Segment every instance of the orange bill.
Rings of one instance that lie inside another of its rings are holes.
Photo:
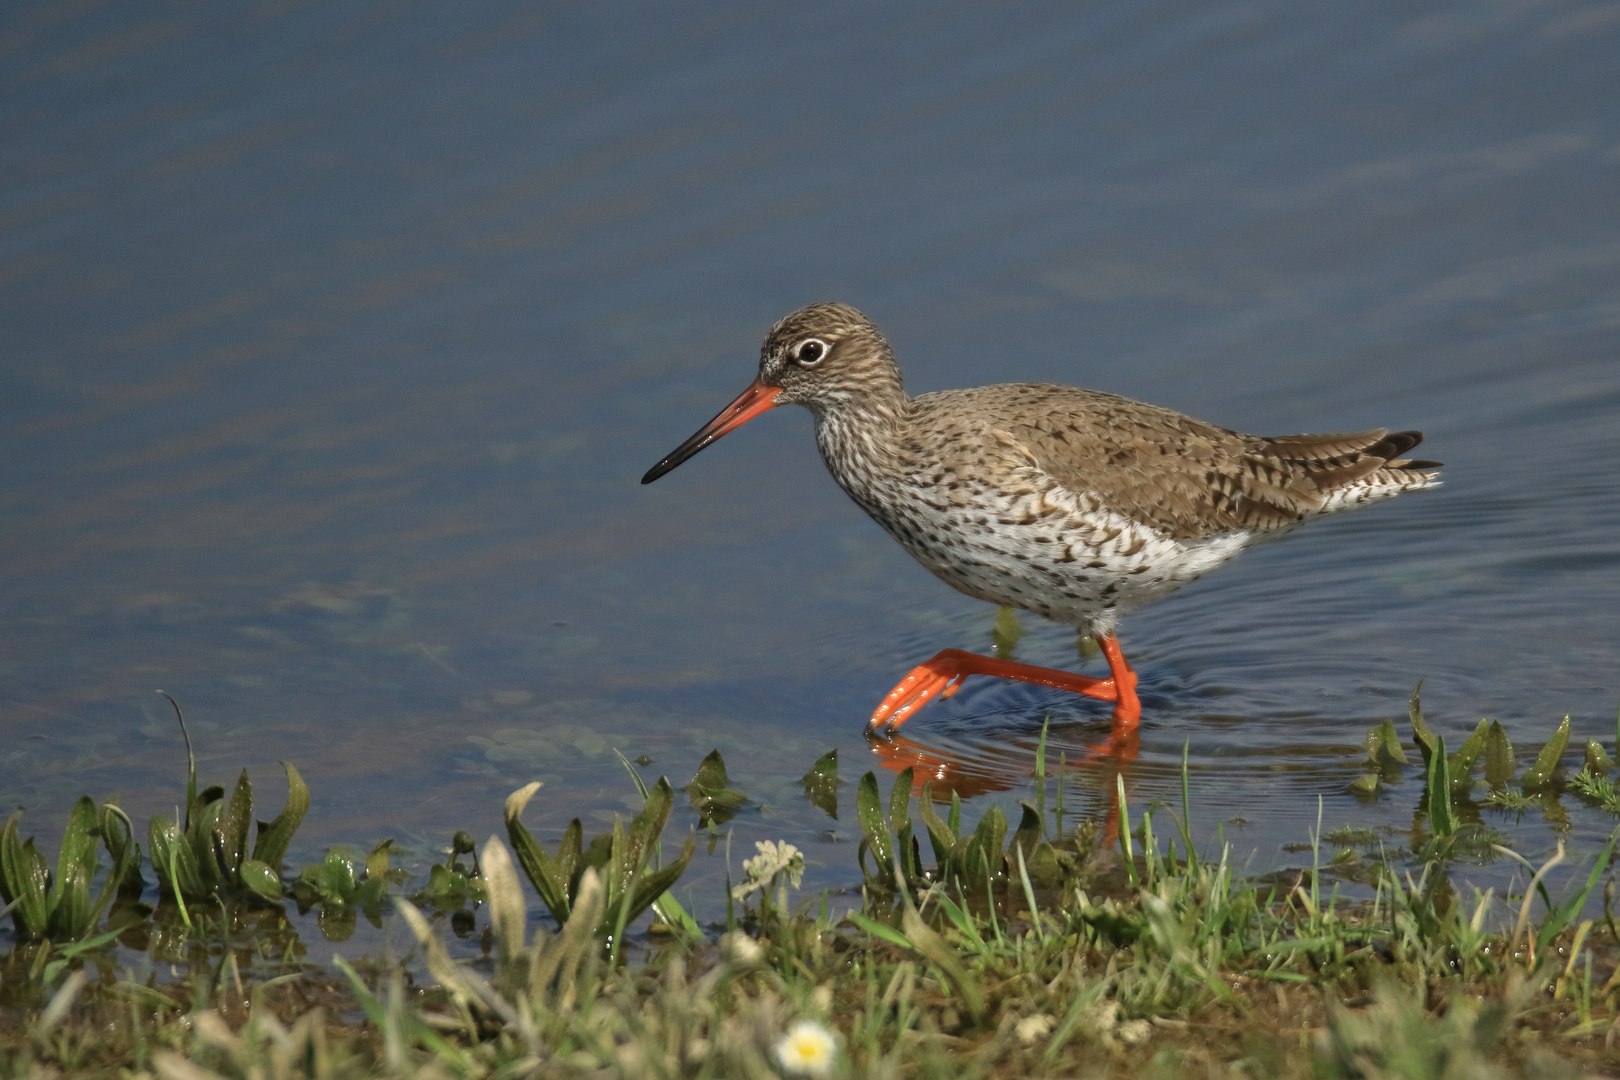
[[[687,440],[651,468],[641,480],[642,484],[650,483],[673,469],[727,433],[756,416],[776,406],[776,399],[782,388],[767,386],[756,380],[722,411]]]

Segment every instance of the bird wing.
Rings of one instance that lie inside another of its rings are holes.
[[[1092,493],[1106,508],[1151,525],[1171,537],[1185,539],[1241,530],[1263,532],[1286,528],[1328,508],[1335,492],[1356,485],[1410,487],[1431,478],[1411,475],[1438,463],[1403,460],[1401,455],[1422,440],[1418,432],[1389,433],[1386,429],[1340,434],[1258,437],[1218,427],[1164,408],[1098,392],[1044,384],[1011,384],[922,397],[917,402],[963,393],[981,395],[974,410],[954,410],[956,416],[975,415],[997,435],[1012,439],[1033,463],[1074,494]]]

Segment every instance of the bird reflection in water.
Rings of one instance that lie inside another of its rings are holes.
[[[965,746],[951,746],[943,739],[933,746],[896,731],[888,736],[867,733],[868,745],[883,767],[897,774],[912,768],[914,794],[920,794],[925,784],[930,785],[933,800],[947,803],[953,793],[964,800],[983,794],[1011,790],[1027,783],[1035,774],[1035,760],[1042,735],[1003,736]],[[1080,773],[1088,777],[1085,787],[1097,793],[1104,844],[1116,842],[1120,808],[1116,776],[1136,760],[1140,747],[1140,729],[1137,723],[1115,716],[1108,737],[1095,743],[1066,739],[1062,729],[1046,731],[1045,769],[1047,777],[1066,779]]]

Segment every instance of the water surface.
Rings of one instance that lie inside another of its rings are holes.
[[[22,2],[0,31],[0,522],[5,799],[53,843],[74,796],[119,794],[140,825],[181,798],[182,757],[160,686],[187,707],[205,781],[227,782],[244,764],[276,801],[280,758],[297,762],[315,795],[292,862],[394,834],[419,865],[458,828],[495,832],[505,793],[541,778],[529,818],[549,841],[574,814],[601,826],[636,803],[614,748],[683,784],[717,746],[753,804],[733,821],[736,845],[784,837],[808,851],[811,888],[856,885],[850,781],[881,763],[859,733],[870,708],[908,667],[943,647],[988,649],[995,612],[933,580],[841,495],[816,459],[806,413],[785,409],[753,422],[651,488],[637,478],[748,382],[767,326],[801,303],[836,298],[863,308],[891,337],[913,392],[1007,380],[1075,382],[1259,433],[1421,427],[1447,486],[1314,525],[1127,619],[1120,635],[1141,674],[1145,719],[1126,783],[1135,803],[1171,797],[1186,744],[1197,836],[1227,835],[1258,871],[1288,865],[1315,819],[1410,828],[1420,786],[1414,772],[1374,804],[1350,796],[1368,726],[1399,715],[1420,678],[1433,724],[1454,745],[1482,715],[1501,720],[1525,752],[1570,713],[1577,741],[1615,736],[1620,327],[1620,22],[1612,5],[1476,6],[1122,3],[874,9],[866,5],[86,5]],[[1055,692],[979,679],[906,725],[905,734],[958,769],[970,815],[1029,796],[1034,743],[1049,719],[1054,754],[1078,755],[1108,732],[1105,710]],[[797,777],[834,747],[847,784],[838,821],[805,802]],[[1074,666],[1073,631],[1025,617],[1020,660]],[[1489,819],[1534,858],[1562,835],[1534,813]],[[1565,798],[1569,834],[1587,854],[1613,823]],[[1074,777],[1070,803],[1097,813],[1114,774],[1101,768]],[[720,854],[699,858],[687,896],[714,907]]]

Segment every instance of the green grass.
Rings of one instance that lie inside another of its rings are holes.
[[[44,857],[19,859],[37,883],[11,952],[0,959],[0,1076],[319,1077],[779,1077],[804,1068],[831,1076],[957,1077],[1072,1076],[1553,1077],[1620,1072],[1620,946],[1602,882],[1616,840],[1579,868],[1566,850],[1536,867],[1479,824],[1474,786],[1540,800],[1567,792],[1602,810],[1620,811],[1600,747],[1572,778],[1560,770],[1569,727],[1561,725],[1517,789],[1507,736],[1485,722],[1454,754],[1427,730],[1414,694],[1411,720],[1424,771],[1412,836],[1350,825],[1303,838],[1310,866],[1257,879],[1238,871],[1230,844],[1197,850],[1184,765],[1180,809],[1129,806],[1119,785],[1113,820],[1050,834],[1046,781],[1064,776],[1037,753],[1035,794],[1015,827],[995,809],[968,830],[956,799],[943,812],[903,774],[885,795],[870,772],[855,786],[864,892],[858,905],[797,893],[803,858],[789,843],[761,843],[723,895],[725,924],[702,927],[667,892],[691,855],[690,841],[667,863],[660,844],[674,788],[640,784],[643,811],[587,845],[575,824],[554,856],[518,820],[532,788],[507,801],[510,848],[495,838],[475,854],[465,833],[405,898],[383,841],[360,868],[341,856],[277,881],[282,900],[320,908],[324,926],[395,910],[416,947],[399,961],[308,963],[267,880],[246,889],[226,871],[245,865],[245,837],[223,788],[188,797],[201,816],[173,830],[200,857],[198,887],[174,889],[155,912],[124,896],[104,919],[42,920],[37,904],[64,893],[38,873]],[[128,829],[89,806],[69,832],[72,895],[88,895],[91,827],[111,830],[115,862],[128,859]],[[1518,896],[1460,890],[1454,868],[1486,856],[1523,862]],[[707,823],[742,797],[714,754],[686,790]],[[1372,799],[1413,765],[1389,725],[1368,735]],[[181,973],[164,983],[118,968],[114,937]],[[805,775],[808,799],[837,792],[836,758],[829,754]],[[483,926],[484,958],[457,961],[443,939],[446,925],[465,937]],[[527,886],[544,899],[556,922],[529,924]],[[1584,917],[1601,895],[1604,917]]]

